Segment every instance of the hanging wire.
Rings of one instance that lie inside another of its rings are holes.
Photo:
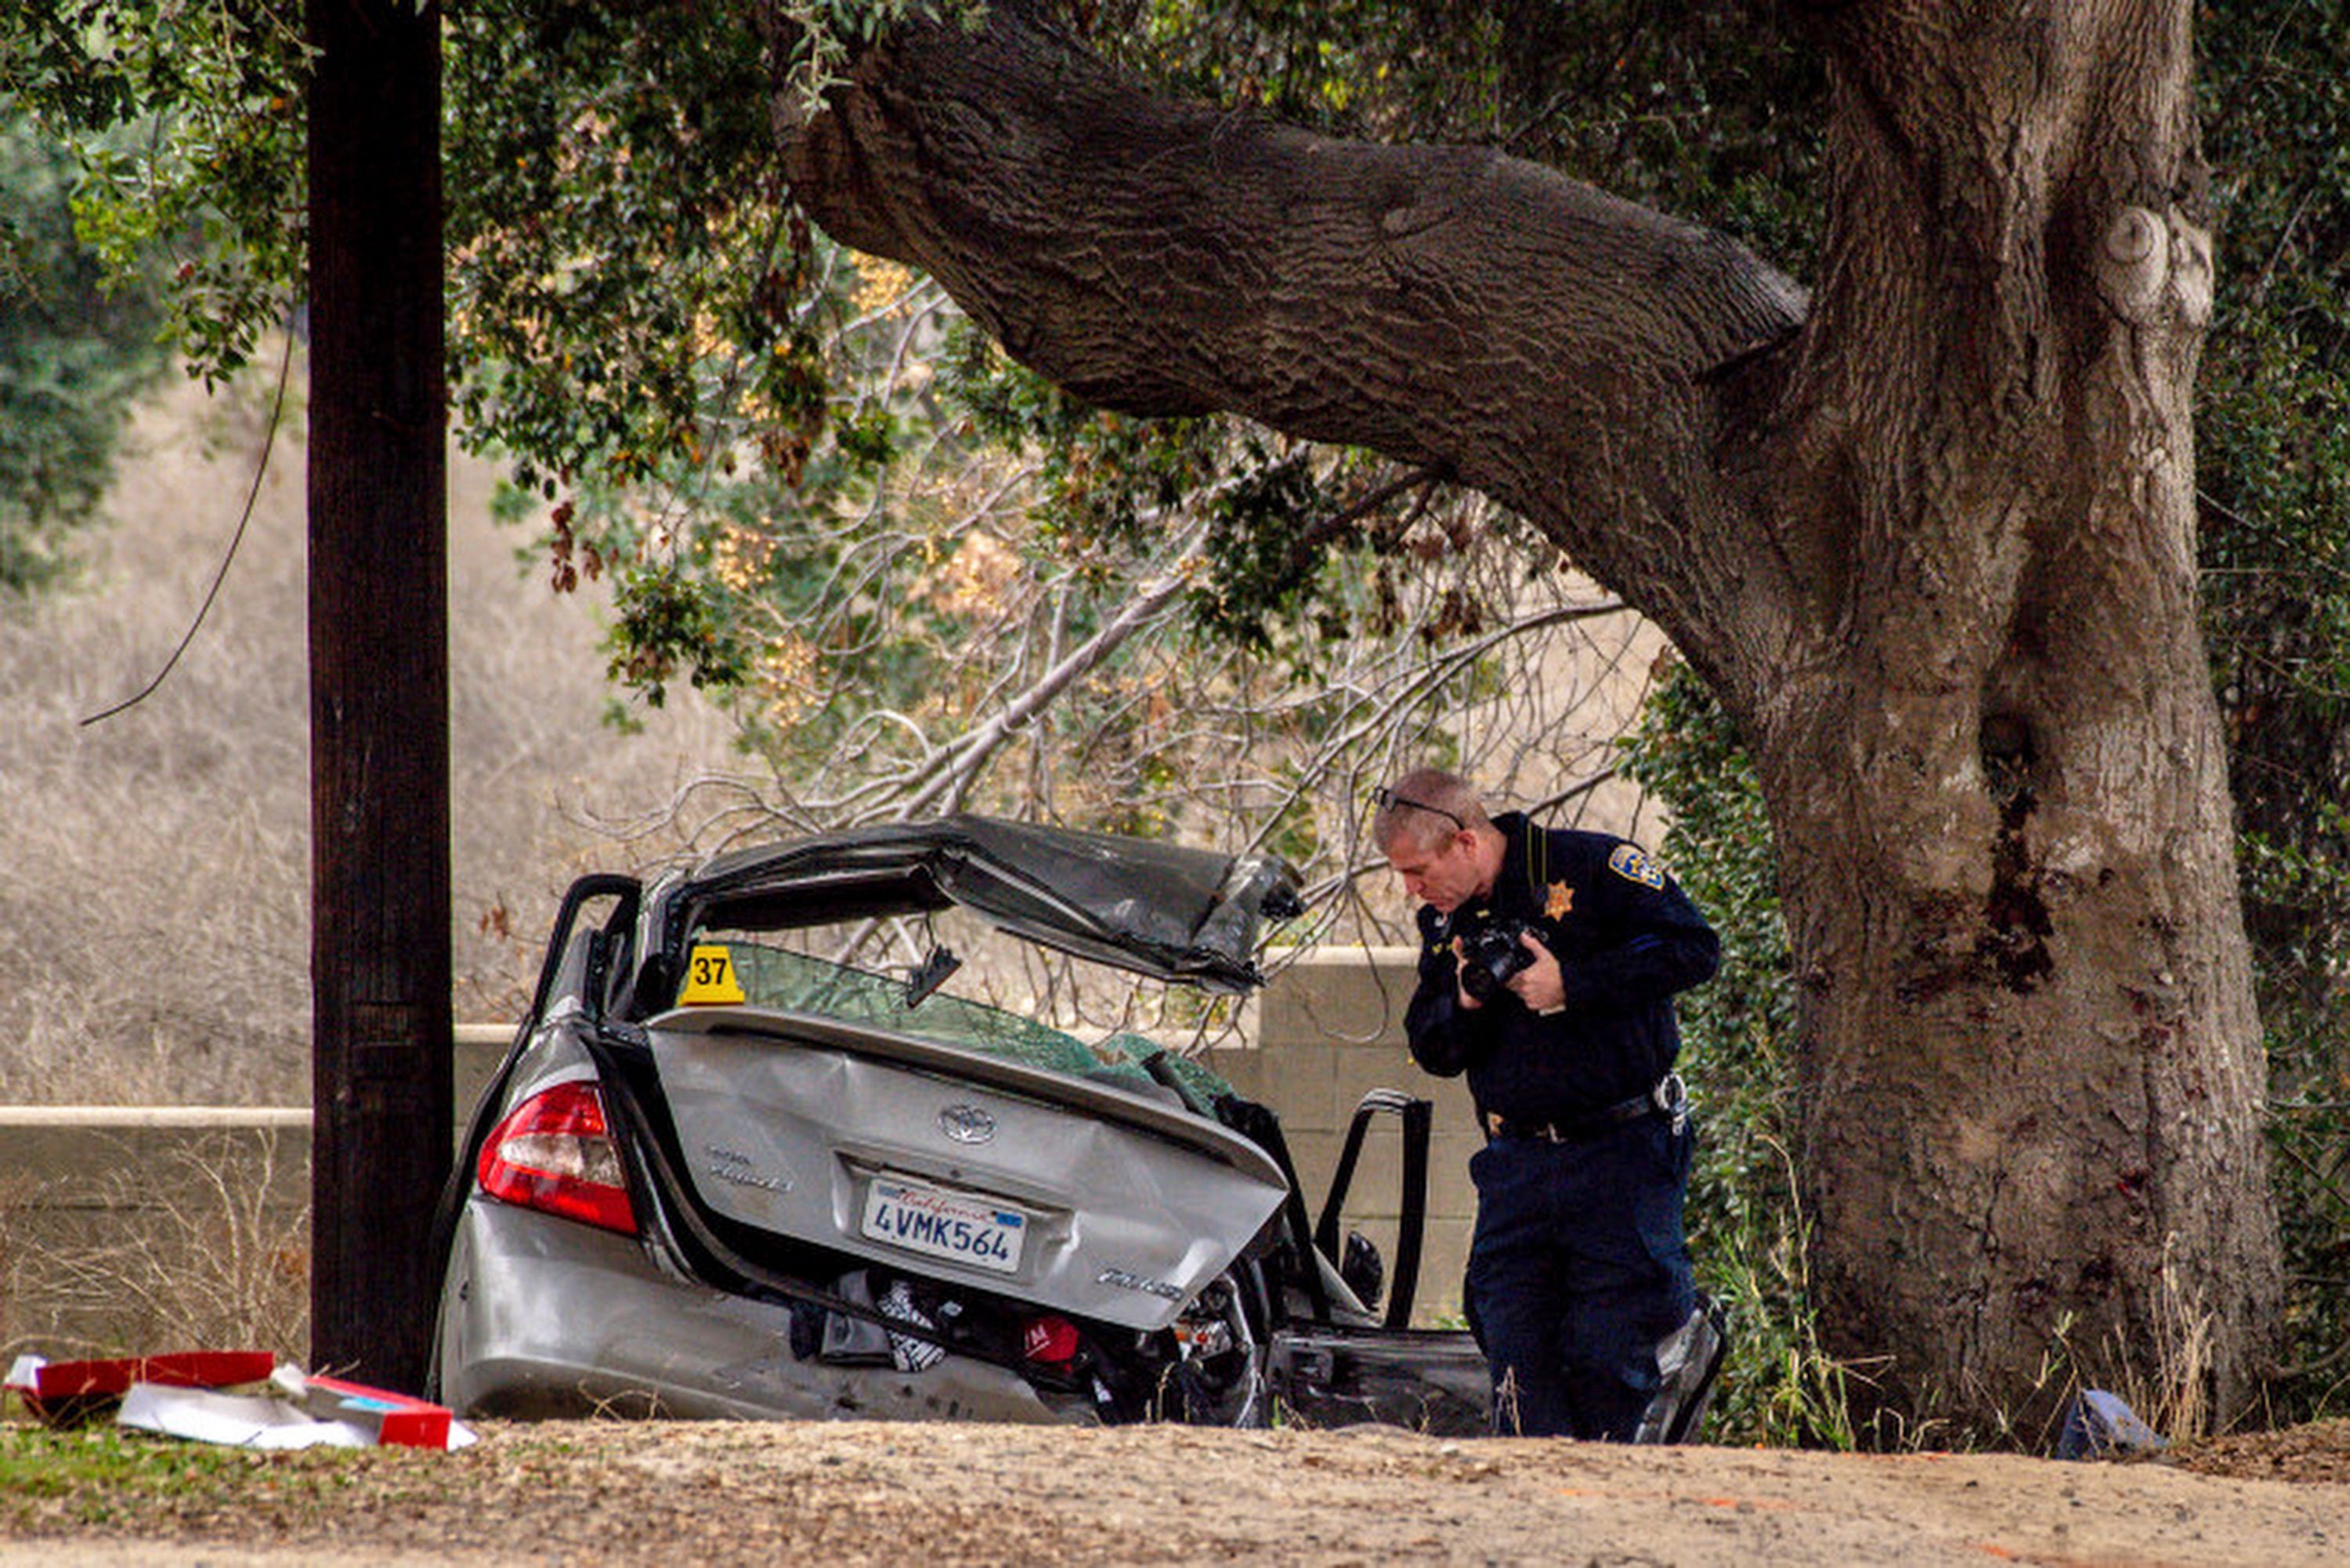
[[[278,369],[276,390],[263,445],[237,525],[203,601],[173,651],[151,680],[134,695],[78,721],[78,727],[88,727],[120,714],[145,701],[168,679],[193,640],[213,606],[247,532],[269,464],[280,422],[288,383],[295,333],[289,328]]]

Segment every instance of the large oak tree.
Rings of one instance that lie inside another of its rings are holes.
[[[1017,357],[1090,400],[1142,415],[1233,410],[1284,431],[1430,464],[1505,504],[1665,628],[1734,718],[1758,763],[1773,817],[1801,997],[1802,1160],[1828,1343],[1862,1359],[1886,1409],[1984,1430],[2045,1413],[2048,1357],[2240,1402],[2259,1369],[2281,1285],[2259,1134],[2262,1062],[2237,900],[2223,750],[2196,619],[2191,387],[2213,293],[2185,0],[1818,5],[1805,18],[1831,81],[1823,256],[1812,291],[1726,238],[1488,150],[1352,143],[1139,91],[1024,0],[994,0],[983,22],[910,21],[854,55],[819,113],[776,106],[795,197],[837,239],[928,269]]]

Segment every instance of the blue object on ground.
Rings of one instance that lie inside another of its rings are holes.
[[[2055,1458],[2069,1460],[2108,1458],[2158,1451],[2167,1446],[2166,1440],[2145,1422],[2118,1397],[2106,1390],[2091,1389],[2080,1392],[2069,1405],[2056,1446]]]

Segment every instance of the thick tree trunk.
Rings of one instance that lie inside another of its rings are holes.
[[[2210,253],[2194,218],[2185,0],[2106,0],[1953,30],[1889,5],[1835,7],[1823,26],[1837,86],[1829,258],[1817,301],[1729,242],[1489,151],[1363,147],[1149,99],[1003,0],[981,33],[911,26],[861,59],[827,113],[785,137],[796,196],[840,239],[930,269],[1016,355],[1097,401],[1145,413],[1232,408],[1285,431],[1433,462],[1523,513],[1586,569],[1659,621],[1737,717],[1766,779],[1803,991],[1804,1164],[1827,1331],[1900,1419],[2030,1434],[2064,1388],[2055,1356],[2147,1398],[2167,1386],[2241,1397],[2280,1289],[2258,1132],[2262,1068],[2236,898],[2221,751],[2194,618],[2189,387],[2210,294]]]
[[[2190,389],[2212,289],[2189,88],[2188,5],[2116,3],[1987,18],[1972,34],[1908,26],[1901,7],[1856,8],[1830,31],[1836,183],[1828,266],[1787,400],[1796,525],[1842,566],[1811,593],[1833,607],[1751,724],[1786,846],[1784,892],[1804,991],[1804,1168],[1829,1331],[1846,1352],[1888,1356],[1879,1377],[1889,1407],[2039,1431],[2073,1372],[2171,1401],[2243,1397],[2280,1285],[2258,1122],[2264,1078],[2238,908],[2221,742],[2195,616]]]

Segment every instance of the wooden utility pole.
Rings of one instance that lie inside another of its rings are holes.
[[[308,116],[310,401],[307,490],[312,747],[314,1064],[312,1365],[398,1389],[420,1388],[429,1349],[436,1272],[425,1254],[432,1204],[449,1167],[452,1135],[445,461],[438,0],[307,0],[307,33],[316,55]]]

